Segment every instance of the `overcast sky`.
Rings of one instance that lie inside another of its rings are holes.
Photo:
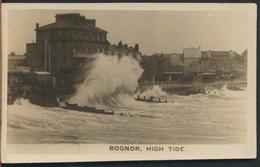
[[[88,10],[84,11],[40,10],[15,10],[10,11],[8,20],[9,24],[8,31],[9,39],[8,44],[9,46],[8,51],[9,53],[13,51],[18,54],[25,54],[26,44],[35,40],[35,25],[37,22],[42,26],[51,23],[55,21],[55,14],[62,13],[78,13],[92,19],[96,19],[96,23],[98,27],[108,31],[108,40],[112,43],[117,43],[121,40],[129,45],[139,44],[139,47],[142,52],[147,55],[157,52],[170,53],[182,53],[183,48],[190,47],[197,47],[201,46],[201,50],[233,50],[239,53],[243,52],[248,46],[247,42],[248,30],[248,16],[246,12],[171,12],[166,11],[162,12],[140,11],[92,11]]]

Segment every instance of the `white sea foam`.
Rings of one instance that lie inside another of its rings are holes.
[[[89,105],[102,104],[114,101],[118,96],[123,94],[126,95],[133,95],[138,85],[138,80],[142,74],[143,70],[140,66],[137,60],[132,57],[128,56],[118,57],[120,56],[111,55],[97,54],[95,60],[91,64],[87,64],[87,66],[91,66],[90,70],[87,72],[86,77],[84,81],[77,89],[77,93],[68,100],[72,103],[76,103],[80,105]]]
[[[152,88],[145,91],[139,94],[142,96],[151,97],[151,96],[156,97],[163,97],[169,95],[164,91],[162,90],[160,86],[156,85],[152,87]]]

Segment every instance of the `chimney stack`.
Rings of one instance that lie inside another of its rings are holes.
[[[139,51],[139,45],[137,44],[135,44],[135,49],[138,53]]]
[[[36,23],[36,29],[40,28],[39,27],[39,23]]]

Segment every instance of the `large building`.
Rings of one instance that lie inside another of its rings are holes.
[[[185,73],[199,73],[201,69],[200,68],[201,49],[200,47],[196,48],[185,48],[183,49],[184,61],[184,67]]]
[[[208,50],[210,51],[204,51],[202,52],[201,65],[201,72],[211,72],[215,73],[219,71],[219,72],[226,73],[230,73],[233,71],[239,71],[244,70],[243,67],[245,65],[243,57],[234,51],[230,50],[231,51],[214,51]]]
[[[27,43],[26,48],[26,61],[33,71],[42,71],[51,73],[57,80],[61,85],[67,83],[72,84],[69,82],[81,82],[85,78],[84,73],[89,67],[85,65],[94,59],[96,53],[102,53],[110,55],[127,56],[132,56],[141,62],[142,56],[137,43],[134,47],[130,47],[120,41],[118,45],[111,45],[107,39],[107,31],[101,29],[96,26],[96,20],[86,18],[77,13],[71,13],[69,14],[57,14],[55,22],[41,27],[38,22],[35,29],[36,33],[36,42],[32,43]]]
[[[143,76],[143,80],[148,81],[175,81],[181,79],[182,76],[184,80],[202,78],[218,78],[222,79],[229,78],[245,78],[247,71],[247,49],[241,55],[234,51],[210,51],[212,50],[205,51],[201,51],[199,46],[199,48],[187,48],[183,49],[183,53],[178,54],[174,53],[170,54],[154,54],[151,56],[143,56],[143,66],[145,70]]]
[[[8,69],[9,73],[11,71],[15,71],[23,66],[27,65],[26,64],[25,59],[26,57],[23,55],[18,55],[14,53],[10,53],[8,56]]]
[[[27,44],[26,51],[27,61],[29,65],[33,70],[37,70],[49,72],[54,73],[58,73],[61,71],[69,71],[73,69],[76,69],[81,66],[85,63],[82,59],[86,60],[89,55],[90,58],[93,53],[104,52],[109,47],[109,43],[107,39],[107,32],[97,27],[95,19],[88,19],[81,15],[77,13],[72,13],[70,14],[57,14],[55,22],[47,25],[41,26],[37,23],[35,28],[36,34],[36,42]]]
[[[150,56],[143,56],[143,65],[144,71],[142,79],[146,81],[150,81],[154,82],[159,81],[169,81],[178,80],[178,78],[182,77],[184,73],[184,65],[183,54],[179,54],[173,53],[166,54],[160,53],[162,54],[154,54]]]

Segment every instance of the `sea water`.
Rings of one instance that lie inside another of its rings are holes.
[[[98,55],[96,60],[91,66],[91,70],[86,74],[86,78],[83,84],[77,87],[77,93],[68,100],[72,103],[76,103],[82,105],[92,106],[110,111],[114,111],[114,115],[108,115],[68,110],[57,107],[41,107],[30,103],[25,99],[18,100],[12,105],[8,105],[8,109],[7,113],[8,119],[7,139],[8,143],[24,144],[47,143],[90,143],[139,144],[216,144],[241,143],[246,142],[246,118],[247,114],[246,109],[247,90],[232,91],[224,87],[220,89],[216,89],[207,94],[198,94],[186,96],[175,95],[162,91],[160,87],[155,87],[149,90],[142,92],[138,92],[138,79],[143,71],[136,60],[128,57],[124,58],[113,56]],[[135,100],[136,96],[145,97],[153,96],[162,100],[167,100],[167,103],[150,103]]]

